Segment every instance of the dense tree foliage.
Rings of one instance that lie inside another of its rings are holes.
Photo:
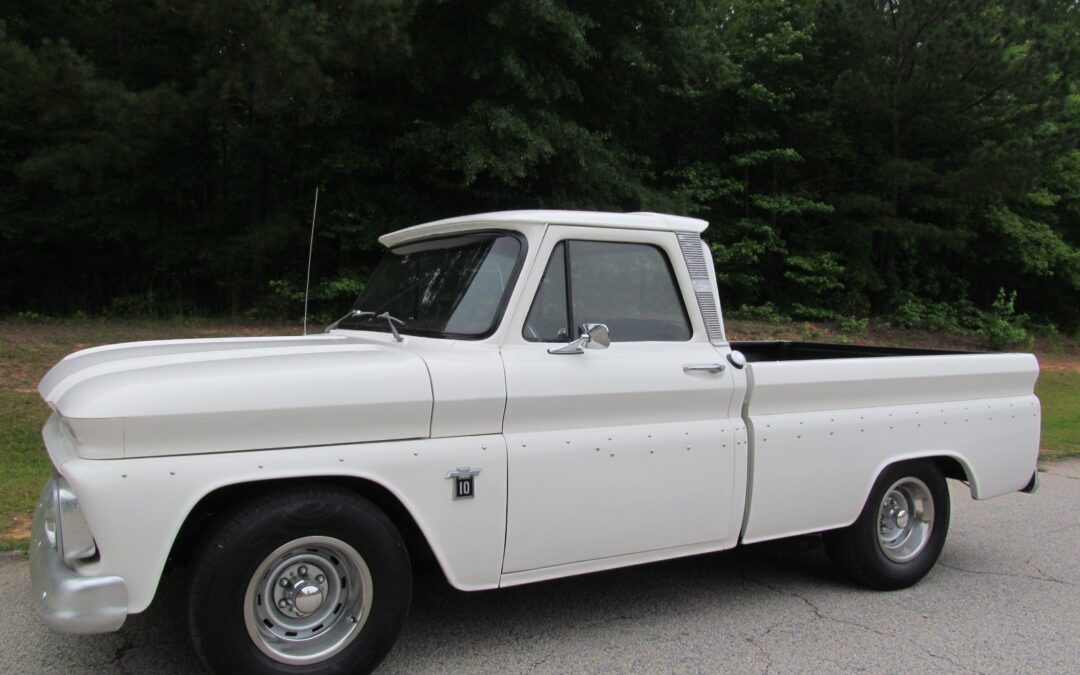
[[[989,309],[1074,331],[1080,323],[1080,89],[1080,18],[1075,3],[1001,0],[726,0],[468,0],[249,0],[174,2],[163,0],[8,0],[0,31],[0,311],[144,313],[298,313],[313,190],[322,188],[314,273],[320,312],[342,309],[370,269],[381,233],[428,219],[507,207],[669,211],[706,217],[727,308],[805,318],[887,315],[901,324],[949,324]]]

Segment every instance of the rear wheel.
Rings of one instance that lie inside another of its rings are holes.
[[[878,478],[858,519],[849,527],[824,533],[826,548],[833,562],[852,579],[867,586],[884,590],[906,588],[916,583],[930,571],[942,551],[947,534],[950,516],[950,502],[946,480],[937,465],[929,461],[921,460],[889,466]]]
[[[230,515],[208,536],[195,563],[190,587],[189,620],[196,648],[210,667],[218,672],[333,673],[369,672],[386,656],[398,635],[411,599],[411,569],[404,544],[395,527],[379,509],[361,496],[340,488],[303,488],[283,491],[255,501]]]

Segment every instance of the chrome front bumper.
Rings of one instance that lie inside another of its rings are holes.
[[[49,541],[45,533],[45,505],[48,501],[43,498],[35,511],[30,544],[30,566],[33,598],[37,612],[51,628],[67,633],[97,633],[117,631],[127,618],[127,588],[123,579],[117,576],[88,577],[79,574],[64,564],[60,554]],[[44,490],[54,489],[51,479]]]

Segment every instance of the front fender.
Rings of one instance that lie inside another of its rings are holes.
[[[506,488],[506,447],[501,435],[491,435],[199,455],[159,457],[106,461],[71,458],[59,468],[80,500],[86,520],[97,542],[101,559],[75,569],[84,576],[119,576],[128,585],[128,613],[142,612],[152,600],[172,545],[189,514],[205,496],[221,488],[246,483],[308,477],[345,477],[365,479],[379,484],[395,496],[414,519],[453,586],[464,591],[498,587],[505,539]],[[446,478],[447,473],[465,465],[479,470],[472,499],[453,500],[453,483]]]

